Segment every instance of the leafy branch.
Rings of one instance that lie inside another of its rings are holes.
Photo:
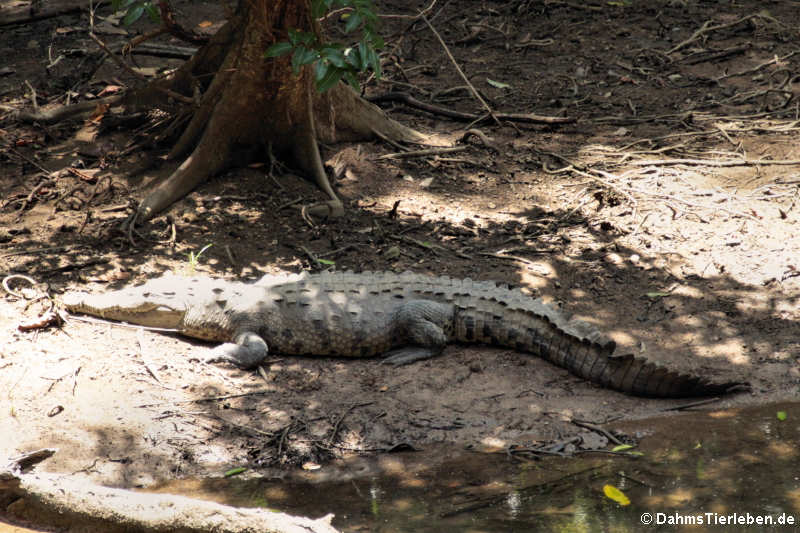
[[[348,34],[360,29],[361,39],[352,46],[346,47],[338,43],[323,42],[313,33],[290,29],[288,33],[288,41],[277,42],[268,48],[264,54],[268,59],[292,53],[291,64],[296,74],[304,65],[313,65],[316,85],[318,92],[324,92],[343,79],[355,89],[360,90],[356,74],[371,69],[379,79],[381,74],[380,61],[376,50],[382,47],[384,43],[377,31],[378,18],[370,0],[312,0],[312,16],[319,19],[335,7],[349,8],[341,17],[345,22],[344,32]]]
[[[159,11],[151,1],[147,0],[112,0],[111,5],[115,12],[124,11],[126,12],[121,22],[127,26],[132,24],[141,18],[142,15],[146,13],[153,22],[160,22],[160,16]]]
[[[356,74],[372,69],[378,79],[381,75],[380,59],[376,51],[385,45],[377,30],[378,19],[371,0],[312,0],[311,5],[312,16],[317,19],[324,17],[335,8],[343,8],[340,18],[344,23],[344,33],[349,34],[360,31],[360,39],[350,47],[338,43],[324,42],[314,33],[290,29],[288,33],[288,40],[275,43],[264,52],[264,58],[273,58],[291,54],[291,64],[296,75],[304,65],[313,65],[316,87],[319,92],[324,92],[343,79],[356,90],[360,89]],[[122,21],[124,25],[132,24],[141,18],[145,13],[155,22],[160,21],[160,13],[152,0],[112,0],[112,6],[115,11],[126,11]]]

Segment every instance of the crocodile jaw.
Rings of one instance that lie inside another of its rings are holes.
[[[186,312],[185,307],[174,301],[164,302],[153,301],[152,296],[146,301],[141,299],[131,302],[129,293],[124,300],[129,300],[123,305],[119,305],[122,299],[117,291],[109,293],[92,295],[71,293],[64,296],[63,303],[68,311],[96,316],[107,319],[149,327],[173,329],[179,329]]]

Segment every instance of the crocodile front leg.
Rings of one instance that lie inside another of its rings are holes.
[[[267,344],[261,336],[254,332],[250,331],[245,331],[236,335],[234,339],[236,343],[225,343],[214,348],[211,355],[204,360],[208,363],[213,362],[226,362],[231,363],[243,369],[249,369],[257,367],[268,355],[268,348]]]

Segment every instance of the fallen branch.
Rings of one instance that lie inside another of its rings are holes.
[[[662,411],[679,411],[712,403],[720,401],[720,397],[713,398],[696,401],[689,403],[662,409]]]
[[[122,69],[141,80],[146,81],[147,77],[135,70],[114,54],[103,41],[96,36],[93,32],[89,32],[89,37],[96,42],[101,49],[106,52],[111,59]],[[153,87],[157,90],[178,101],[189,104],[196,104],[193,99],[166,88],[155,85]]]
[[[712,26],[712,20],[707,21],[686,40],[678,44],[666,52],[666,54],[671,54],[687,46],[700,38],[704,34],[738,25],[739,24],[757,17],[761,17],[764,15],[758,14],[752,14],[728,23]]]
[[[424,21],[441,45],[460,76],[469,88],[474,98],[479,102],[499,126],[500,122],[489,105],[480,95],[461,68],[455,59],[441,36],[424,14],[420,14],[420,18]]]
[[[412,158],[460,152],[468,149],[468,146],[459,146],[455,147],[450,147],[427,149],[413,151],[390,153],[378,157],[377,160],[390,159]]]
[[[751,48],[751,46],[748,42],[748,44],[715,51],[705,51],[685,57],[676,62],[688,65],[694,65],[707,62],[719,61],[730,56],[735,55],[743,54]]]
[[[778,58],[777,56],[770,60],[760,64],[753,68],[733,73],[722,75],[714,79],[714,81],[718,82],[722,80],[734,77],[746,76],[752,74],[753,74],[766,67],[775,64],[780,64],[800,52],[796,50]]]
[[[636,166],[656,166],[681,165],[719,167],[752,166],[787,166],[800,165],[800,160],[772,160],[768,159],[746,160],[718,160],[696,159],[663,159],[661,160],[645,160],[631,161],[629,164]]]
[[[32,1],[18,5],[8,5],[2,6],[2,12],[0,12],[0,26],[35,21],[85,9],[86,5],[86,0],[59,0],[54,2],[44,2]]]
[[[435,114],[461,121],[469,122],[483,119],[487,116],[457,111],[421,101],[405,93],[395,92],[388,93],[368,98],[370,102],[393,101],[400,101],[405,103],[412,107],[426,111]],[[568,117],[561,117],[545,116],[528,113],[494,113],[495,117],[506,121],[551,124],[563,124],[576,122],[576,119]]]

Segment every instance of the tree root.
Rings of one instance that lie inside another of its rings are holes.
[[[39,122],[45,124],[53,124],[62,121],[74,118],[87,118],[93,114],[99,106],[107,105],[111,106],[121,102],[124,98],[124,95],[113,95],[105,98],[78,103],[73,105],[44,110],[36,109],[33,111],[18,111],[14,117],[23,122]]]
[[[209,177],[223,169],[227,162],[231,147],[223,138],[211,134],[207,131],[192,153],[167,179],[156,186],[140,203],[132,223],[147,221],[154,216],[179,199],[185,196]]]
[[[328,142],[354,141],[374,139],[377,133],[395,141],[430,144],[442,144],[436,138],[423,135],[390,119],[376,106],[359,98],[348,86],[341,85],[324,98],[315,99],[310,86],[306,88],[306,113],[303,121],[295,124],[290,132],[278,132],[270,138],[259,137],[257,125],[243,117],[241,122],[232,122],[231,117],[242,116],[246,109],[231,110],[231,96],[225,90],[230,80],[219,74],[205,95],[200,108],[170,154],[170,158],[181,157],[200,134],[201,139],[186,160],[163,182],[150,191],[140,204],[133,221],[144,222],[161,212],[212,176],[230,165],[230,157],[237,139],[250,136],[258,138],[254,142],[263,146],[273,141],[280,145],[288,145],[290,154],[295,163],[328,197],[328,201],[304,207],[303,214],[318,217],[336,217],[344,215],[344,205],[335,192],[324,169],[318,146],[318,139]],[[319,99],[328,103],[322,129],[316,126],[320,123],[316,110]]]

